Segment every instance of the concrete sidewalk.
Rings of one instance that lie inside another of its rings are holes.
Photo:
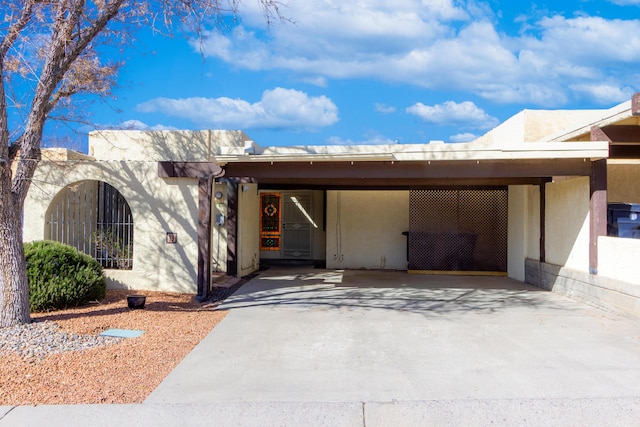
[[[420,276],[388,272],[271,269],[246,284],[222,306],[231,312],[183,361],[141,405],[85,405],[0,408],[0,425],[178,425],[317,426],[530,425],[639,425],[640,415],[640,321],[611,314],[503,277]]]
[[[375,427],[404,426],[566,426],[637,426],[640,418],[640,398],[621,398],[617,399],[533,399],[499,400],[449,400],[406,402],[347,402],[343,403],[309,402],[266,402],[187,404],[90,405],[16,407],[3,417],[6,408],[0,407],[0,426],[40,427],[45,426],[83,426],[110,427],[118,425],[147,427],[176,426],[213,426],[227,427],[258,426],[262,427],[277,426]]]

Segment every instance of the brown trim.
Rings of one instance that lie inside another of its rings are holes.
[[[198,225],[197,233],[198,239],[198,257],[197,264],[198,268],[197,275],[197,297],[199,301],[203,301],[208,297],[211,275],[210,239],[211,233],[211,196],[213,177],[201,177],[198,180]]]
[[[224,176],[224,171],[217,163],[211,162],[184,162],[160,161],[158,164],[158,175],[162,178],[176,177],[187,178],[196,178],[213,176],[215,178]]]
[[[540,258],[539,257],[540,262],[546,262],[546,182],[539,185],[540,191],[540,208],[540,240],[539,244]]]
[[[640,126],[634,125],[611,125],[602,127],[592,126],[590,134],[590,141],[607,141],[613,144],[636,143],[640,143]]]
[[[636,145],[610,145],[610,159],[640,159],[640,144]]]
[[[226,226],[227,234],[226,238],[227,252],[227,274],[234,276],[236,276],[238,263],[237,254],[237,244],[238,226],[237,222],[238,214],[238,196],[239,186],[237,180],[227,179],[220,180],[227,183],[227,213]]]
[[[636,116],[640,116],[640,93],[636,93],[632,96],[631,103],[631,109],[632,115]]]
[[[602,127],[596,126],[592,126],[590,129],[590,141],[606,141],[610,143],[612,142],[612,140]]]
[[[511,178],[477,179],[383,179],[370,178],[356,179],[324,179],[302,178],[294,180],[285,178],[271,179],[261,179],[259,188],[263,189],[284,190],[294,189],[325,190],[405,190],[413,188],[450,187],[461,187],[478,186],[489,187],[515,185],[539,185],[545,178],[532,178]]]
[[[335,162],[284,162],[280,163],[262,162],[246,162],[230,163],[225,166],[225,172],[227,177],[253,177],[261,183],[298,183],[301,179],[314,180],[317,184],[334,182],[338,180],[347,180],[351,183],[363,183],[367,180],[377,179],[381,183],[393,179],[420,179],[424,180],[433,179],[451,180],[462,179],[470,180],[506,178],[510,179],[547,177],[564,175],[569,176],[589,176],[591,171],[588,159],[573,159],[500,160],[496,161],[411,161],[393,162],[389,161]]]
[[[590,179],[590,232],[589,255],[589,270],[590,274],[597,274],[598,268],[598,237],[607,235],[607,166],[606,159],[601,159],[592,163],[592,173]]]

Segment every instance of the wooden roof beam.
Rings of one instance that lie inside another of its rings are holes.
[[[228,163],[225,167],[227,177],[243,177],[250,176],[261,182],[278,179],[292,180],[307,179],[348,179],[352,180],[373,179],[464,179],[542,177],[559,176],[589,176],[591,172],[590,159],[574,159],[505,160],[497,161],[413,161],[391,162],[387,161],[337,162],[288,162],[278,163],[262,162]]]
[[[632,125],[610,125],[602,127],[594,126],[591,128],[590,137],[591,141],[607,141],[611,144],[640,144],[640,126]]]
[[[208,177],[218,178],[224,176],[224,169],[214,162],[186,162],[160,161],[158,164],[158,176],[162,178],[176,177],[181,178],[210,178]]]

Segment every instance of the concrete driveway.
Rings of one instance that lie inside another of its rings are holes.
[[[142,404],[112,405],[51,405],[0,407],[0,426],[134,425],[139,426],[343,426],[347,427],[430,426],[638,426],[640,418],[640,321],[620,317],[505,278],[481,277],[420,276],[389,272],[270,269],[246,284],[223,305],[230,314],[203,340]]]
[[[580,400],[585,410],[615,405],[637,411],[640,395],[640,321],[618,316],[503,277],[425,276],[396,272],[340,271],[271,268],[246,284],[221,307],[230,311],[226,318],[202,341],[147,399],[147,404],[184,404],[234,402],[401,402],[432,401],[470,402],[479,399],[513,405],[523,401],[538,402],[542,399]]]

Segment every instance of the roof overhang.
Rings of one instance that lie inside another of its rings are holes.
[[[464,144],[404,144],[377,146],[304,147],[295,147],[295,151],[286,148],[267,150],[263,154],[250,155],[216,156],[215,160],[220,164],[233,163],[287,163],[305,161],[316,162],[387,161],[450,161],[471,160],[486,161],[509,160],[576,158],[600,159],[608,157],[608,141],[604,141],[519,143],[510,145],[496,146],[470,143]]]
[[[592,161],[588,158],[557,158],[555,159],[519,159],[435,161],[355,161],[343,162],[335,161],[327,162],[303,161],[282,163],[272,162],[236,162],[225,165],[225,176],[229,178],[249,178],[263,185],[316,188],[406,188],[424,186],[463,185],[537,185],[548,181],[555,176],[590,176],[592,169]]]

